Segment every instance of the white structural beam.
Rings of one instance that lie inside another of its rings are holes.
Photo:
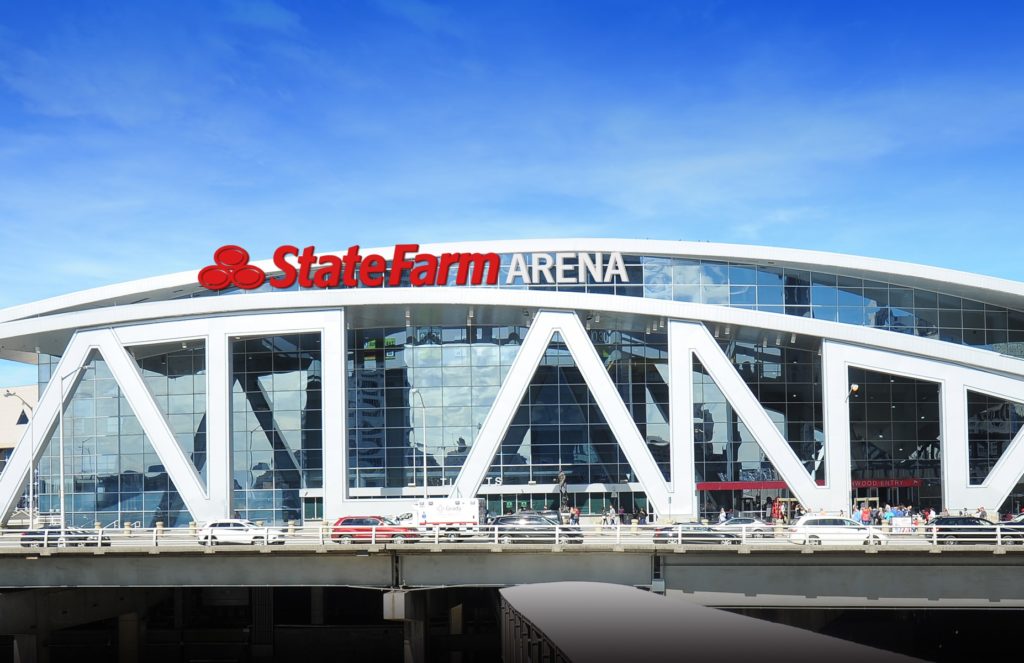
[[[190,513],[198,521],[231,516],[232,473],[231,386],[232,374],[230,344],[233,338],[315,332],[321,334],[324,413],[323,422],[324,502],[340,509],[346,484],[344,377],[343,312],[335,310],[214,317],[206,320],[181,320],[78,332],[73,336],[37,406],[32,424],[16,447],[0,480],[0,516],[8,518],[23,490],[30,467],[43,454],[43,442],[55,427],[60,410],[62,382],[65,402],[73,395],[75,379],[64,382],[59,376],[70,377],[88,361],[89,353],[94,349],[100,352]],[[207,365],[207,481],[205,485],[191,461],[176,442],[164,416],[146,387],[136,363],[128,354],[126,347],[197,340],[205,342]],[[31,449],[36,457],[30,462]]]
[[[97,346],[128,404],[137,419],[187,508],[196,520],[209,520],[220,516],[219,508],[209,498],[205,487],[194,465],[177,443],[165,417],[158,407],[143,380],[138,367],[114,333],[109,330],[97,330],[85,334],[98,340]]]
[[[670,321],[667,326],[669,365],[669,390],[671,481],[671,491],[669,497],[669,514],[692,518],[698,516],[694,462],[693,371],[693,357],[692,336],[686,322]]]
[[[849,499],[849,464],[846,465],[846,481],[844,486],[841,468],[836,467],[837,459],[832,459],[826,448],[827,474],[834,480],[838,477],[835,485],[818,485],[793,450],[707,329],[701,323],[671,322],[676,328],[674,351],[688,346],[699,358],[706,369],[787,485],[804,506],[815,511],[824,510],[837,513],[846,506]]]
[[[34,467],[45,450],[44,444],[50,434],[54,432],[62,405],[68,393],[72,392],[77,378],[66,384],[62,384],[61,375],[70,377],[86,362],[93,348],[86,340],[70,343],[53,371],[53,376],[40,396],[34,411],[30,425],[14,448],[0,477],[0,522],[6,522],[20,498],[29,478],[30,467]],[[62,385],[65,391],[63,399],[60,392]]]
[[[476,494],[538,366],[555,332],[559,332],[616,439],[647,495],[651,508],[660,513],[668,513],[668,490],[660,472],[606,369],[603,365],[581,322],[575,313],[556,311],[541,311],[536,316],[485,420],[452,489],[453,494],[472,495]]]
[[[969,460],[967,401],[968,391],[976,391],[1009,401],[1024,402],[1024,382],[943,362],[826,341],[823,348],[828,371],[842,377],[829,377],[833,387],[828,393],[828,413],[836,427],[845,426],[847,450],[849,445],[848,404],[841,412],[837,411],[848,390],[848,374],[851,367],[938,383],[940,391],[940,438],[943,498],[943,507],[950,509],[975,509],[982,505],[992,512],[1000,507],[1024,473],[1024,428],[1017,434],[988,476],[981,484],[971,485],[969,475]]]

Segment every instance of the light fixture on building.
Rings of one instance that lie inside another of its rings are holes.
[[[599,324],[600,322],[600,314],[595,314],[594,318],[594,322],[595,324]]]
[[[846,396],[845,400],[848,401],[851,395],[857,393],[859,390],[859,384],[855,383],[852,383],[849,388],[848,394]]]
[[[729,336],[731,332],[731,327],[727,325],[725,328],[724,333],[725,336]]]
[[[714,330],[714,336],[715,338],[719,338],[720,334],[720,329],[718,325],[715,325]]]
[[[795,333],[794,332],[791,336],[790,340],[790,344],[795,344],[796,342],[797,337]]]
[[[781,345],[781,335],[777,335],[775,340],[775,344],[777,347]]]

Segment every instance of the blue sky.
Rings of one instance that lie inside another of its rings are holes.
[[[260,259],[284,242],[333,249],[359,244],[553,236],[612,236],[721,241],[817,249],[912,261],[1024,280],[1018,247],[1024,199],[1024,6],[1000,2],[972,12],[965,3],[903,2],[455,2],[193,2],[4,2],[0,14],[0,234],[6,271],[0,307],[138,277],[200,268],[221,243],[239,243]],[[34,373],[0,362],[0,385],[32,381]]]

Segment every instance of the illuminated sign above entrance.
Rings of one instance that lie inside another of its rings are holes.
[[[266,283],[275,288],[290,288],[297,284],[303,288],[434,286],[497,285],[502,278],[505,284],[544,284],[629,283],[629,277],[620,253],[580,253],[572,252],[512,254],[506,270],[502,270],[501,257],[498,253],[419,253],[419,244],[397,244],[390,258],[377,254],[361,255],[359,245],[352,246],[342,255],[325,254],[317,255],[313,246],[302,248],[284,244],[274,252],[273,262],[281,274],[268,278],[262,269],[249,264],[249,252],[235,245],[222,246],[214,252],[214,264],[200,270],[197,281],[207,289],[220,290],[233,286],[246,290],[258,288]]]

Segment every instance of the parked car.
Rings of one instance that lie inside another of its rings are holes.
[[[877,529],[869,527],[849,519],[830,516],[806,515],[801,517],[788,528],[790,542],[803,545],[833,544],[837,545],[848,544],[881,545],[888,541],[889,537]]]
[[[653,538],[654,544],[675,543],[679,542],[687,544],[719,544],[723,545],[740,544],[739,533],[718,531],[709,526],[699,522],[677,522],[667,526],[658,527],[655,531]]]
[[[97,530],[89,530],[72,527],[66,527],[59,524],[48,524],[35,529],[23,531],[20,538],[20,546],[25,547],[34,547],[107,546],[111,545],[110,537]]]
[[[731,532],[736,534],[741,537],[754,538],[764,538],[773,536],[774,532],[774,526],[760,519],[752,517],[735,517],[720,523],[709,525],[714,531],[727,532]]]
[[[208,522],[197,531],[197,538],[200,544],[212,546],[222,544],[245,544],[249,545],[266,544],[283,545],[287,534],[281,529],[262,527],[251,521],[242,519],[222,519]]]
[[[568,543],[583,543],[583,534],[578,525],[569,526],[561,525],[556,521],[535,512],[521,512],[516,514],[503,515],[494,518],[489,527],[490,537],[496,537],[498,542],[504,544],[523,542],[555,543],[557,529],[559,541],[564,541]]]
[[[994,523],[980,517],[968,516],[939,516],[928,523],[926,532],[931,539],[941,544],[950,545],[961,543],[975,543],[994,544],[999,540],[1008,545],[1024,543],[1024,523],[1018,524],[1012,522]]]
[[[334,521],[329,538],[336,543],[345,544],[356,542],[365,543],[390,543],[399,544],[418,541],[421,535],[417,528],[400,524],[398,520],[383,516],[343,516]]]

